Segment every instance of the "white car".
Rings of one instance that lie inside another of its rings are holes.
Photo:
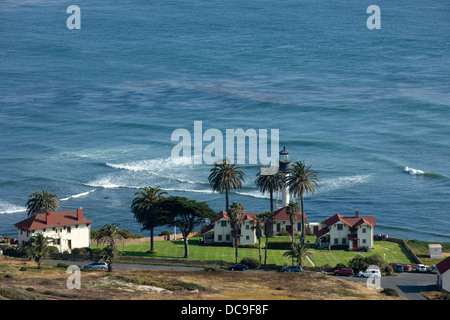
[[[368,269],[364,271],[360,271],[358,274],[359,277],[365,277],[363,278],[374,277],[381,277],[381,273],[379,269]]]
[[[416,268],[416,271],[419,272],[427,272],[427,268],[426,266],[422,264],[418,264]]]

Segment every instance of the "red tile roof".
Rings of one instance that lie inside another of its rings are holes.
[[[284,207],[279,209],[274,212],[275,220],[276,221],[290,220],[289,217],[289,215],[287,213],[287,207]],[[301,220],[302,214],[301,212],[298,212],[296,216],[296,220],[298,221]],[[306,222],[307,218],[308,219],[306,214],[306,212],[304,217]]]
[[[93,223],[93,221],[82,216],[80,221],[78,221],[76,212],[69,210],[54,212],[49,213],[50,222],[51,223],[47,224],[47,213],[43,213],[32,216],[13,225],[18,229],[31,230],[41,229],[48,228],[64,226],[78,225],[83,224],[89,224]]]
[[[443,260],[436,265],[436,267],[441,275],[443,274],[450,269],[450,257],[447,257],[447,258]]]
[[[364,223],[365,223],[370,226],[374,227],[376,224],[375,217],[373,216],[351,217],[344,217],[340,214],[336,214],[331,217],[327,219],[324,221],[325,225],[325,227],[314,234],[318,237],[322,236],[330,231],[330,227],[339,221],[344,223],[351,227],[356,227]]]

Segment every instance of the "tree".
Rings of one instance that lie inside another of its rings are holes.
[[[265,256],[264,265],[268,264],[267,263],[267,254],[269,239],[269,237],[273,235],[273,231],[274,217],[274,213],[271,211],[266,211],[262,213],[262,220],[264,224],[264,231],[266,239],[265,248]]]
[[[233,231],[232,231],[235,239],[234,243],[235,247],[235,256],[236,262],[235,260],[236,264],[238,260],[238,252],[239,240],[241,229],[240,231],[244,218],[245,210],[244,206],[240,203],[236,202],[233,202],[230,208],[229,214],[231,226]]]
[[[315,190],[315,186],[317,186],[318,178],[318,172],[311,170],[311,165],[307,165],[304,161],[297,161],[291,166],[290,170],[290,174],[287,179],[287,183],[289,187],[291,193],[295,196],[300,197],[301,201],[301,210],[302,214],[301,219],[301,225],[302,231],[301,230],[302,243],[305,235],[304,232],[305,228],[304,213],[304,192],[314,194]]]
[[[107,262],[108,266],[108,272],[113,272],[113,264],[121,254],[117,247],[117,242],[122,240],[124,238],[119,234],[118,224],[112,223],[113,224],[106,225],[98,230],[98,234],[96,239],[97,243],[106,245],[106,247],[102,249],[101,254],[102,258]]]
[[[143,187],[139,191],[135,193],[136,198],[133,199],[131,206],[131,210],[134,216],[138,223],[142,225],[142,230],[150,230],[150,250],[154,252],[154,228],[166,224],[162,215],[160,207],[158,205],[160,200],[164,198],[164,195],[168,195],[166,192],[162,192],[159,186],[153,188],[151,187]]]
[[[302,243],[294,242],[292,245],[290,250],[286,251],[283,255],[283,256],[290,257],[294,260],[295,259],[297,263],[298,266],[303,267],[303,262],[306,257],[309,253],[308,244],[304,243]]]
[[[189,234],[193,232],[195,226],[204,224],[206,219],[214,217],[217,214],[204,202],[200,202],[177,196],[172,196],[160,200],[160,206],[162,211],[167,218],[167,224],[178,227],[182,232],[185,251],[184,258],[189,258],[189,251],[188,240]]]
[[[38,267],[36,268],[41,269],[41,264],[42,260],[48,256],[49,252],[49,245],[52,243],[53,239],[46,237],[41,233],[38,233],[34,236],[33,236],[25,246],[25,251],[29,259],[37,262]]]
[[[263,193],[269,192],[270,198],[270,209],[273,213],[274,209],[273,202],[273,197],[274,191],[277,191],[282,189],[284,181],[283,177],[278,173],[277,173],[270,175],[263,175],[262,176],[260,172],[257,173],[257,178],[255,182],[260,191]]]
[[[254,221],[254,225],[252,226],[252,230],[255,230],[255,235],[258,240],[259,256],[259,263],[261,264],[262,257],[261,252],[261,238],[263,233],[264,225],[263,221],[263,217],[261,214],[257,214],[255,217]]]
[[[57,198],[56,194],[43,190],[41,190],[30,195],[28,200],[26,204],[28,215],[30,217],[35,215],[41,213],[53,212],[58,210],[60,206],[60,202]]]
[[[291,235],[292,243],[294,243],[294,225],[297,219],[297,214],[299,213],[300,209],[298,202],[290,202],[287,207],[286,210],[286,212],[289,217],[290,222],[291,226]]]
[[[235,164],[230,164],[226,158],[221,161],[223,162],[215,163],[212,168],[208,179],[211,186],[214,191],[222,193],[225,192],[226,196],[226,210],[228,213],[229,207],[229,191],[234,190],[238,190],[242,187],[242,183],[244,180],[244,173],[238,169],[240,168]]]

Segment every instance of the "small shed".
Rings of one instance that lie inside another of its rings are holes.
[[[429,249],[429,254],[430,258],[435,259],[442,259],[442,246],[439,244],[430,244],[428,245]]]

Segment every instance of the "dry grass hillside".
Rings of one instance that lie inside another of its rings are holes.
[[[362,283],[357,283],[316,274],[290,274],[270,272],[250,272],[200,271],[127,271],[117,270],[112,274],[102,271],[81,272],[81,289],[67,289],[67,280],[70,275],[66,273],[66,269],[44,264],[42,270],[37,270],[36,264],[23,259],[0,256],[0,299],[8,299],[17,300],[21,299],[92,300],[252,300],[398,300],[403,298],[387,296],[374,289],[369,289]]]

